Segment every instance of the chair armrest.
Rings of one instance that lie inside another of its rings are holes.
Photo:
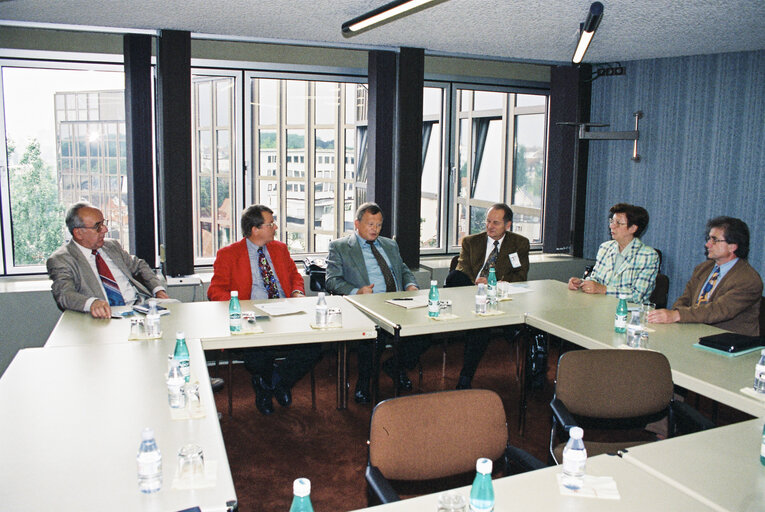
[[[365,476],[370,489],[380,500],[382,504],[398,501],[400,501],[400,498],[388,481],[382,474],[376,466],[368,465],[366,469]]]
[[[677,401],[673,401],[672,406],[672,410],[674,417],[675,427],[675,431],[669,434],[674,435],[686,434],[714,428],[716,427],[715,423],[704,416],[697,410],[684,402]]]
[[[577,426],[576,421],[571,413],[567,409],[565,405],[558,398],[554,398],[550,403],[550,404],[554,417],[567,433],[571,427]]]
[[[505,454],[508,464],[508,473],[513,475],[544,468],[548,466],[547,465],[535,457],[524,450],[508,445]]]

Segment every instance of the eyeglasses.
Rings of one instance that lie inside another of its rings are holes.
[[[711,241],[714,245],[715,244],[722,242],[726,242],[727,244],[727,240],[723,239],[719,239],[715,237],[711,236],[706,236],[705,239],[706,243],[707,242]]]
[[[78,226],[78,228],[83,229],[92,229],[96,231],[96,232],[100,231],[102,227],[106,227],[108,231],[108,220],[105,220],[97,222],[92,226]]]
[[[618,225],[622,226],[627,225],[627,222],[623,222],[617,221],[614,217],[610,217],[608,220],[608,224],[611,225]]]
[[[273,228],[277,227],[277,223],[275,222],[271,222],[269,223],[265,223],[261,224],[260,228]]]

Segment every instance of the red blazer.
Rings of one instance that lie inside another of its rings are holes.
[[[230,299],[230,290],[238,290],[240,300],[249,300],[252,287],[252,274],[246,239],[241,240],[219,250],[214,263],[214,273],[207,294],[209,301],[226,301]],[[266,246],[272,262],[274,271],[287,297],[297,290],[304,293],[304,281],[289,253],[286,244],[278,241],[272,241]]]

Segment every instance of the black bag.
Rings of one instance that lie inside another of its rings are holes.
[[[327,262],[325,258],[311,257],[307,257],[303,260],[306,275],[309,276],[309,286],[311,291],[321,292],[325,291],[325,286]]]
[[[736,353],[763,345],[761,337],[743,335],[735,333],[726,332],[714,335],[711,335],[699,338],[699,344],[711,348],[728,353]]]

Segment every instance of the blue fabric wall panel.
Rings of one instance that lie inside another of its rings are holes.
[[[740,217],[749,225],[751,233],[750,263],[765,276],[765,71],[765,51],[758,51],[627,62],[625,76],[602,77],[593,83],[591,120],[611,124],[606,130],[621,131],[634,129],[633,111],[642,110],[646,115],[641,121],[638,151],[642,158],[640,163],[631,162],[632,141],[591,141],[585,223],[585,257],[594,257],[599,244],[609,238],[606,222],[608,207],[620,201],[645,206],[651,215],[650,225],[643,237],[644,242],[664,252],[663,271],[670,276],[670,304],[681,294],[694,266],[704,260],[705,223],[709,218],[720,215]]]

